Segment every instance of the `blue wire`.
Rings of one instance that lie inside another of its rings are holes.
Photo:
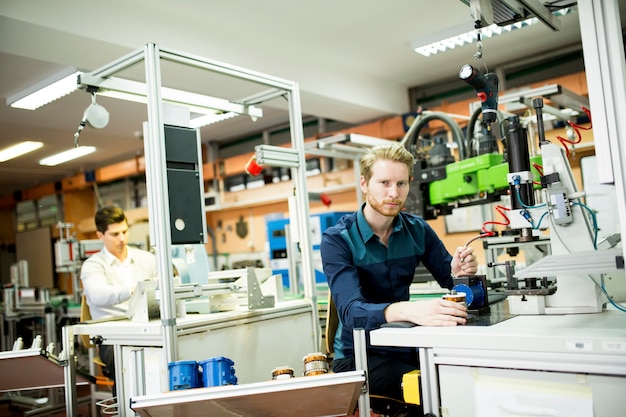
[[[541,208],[546,206],[545,202],[544,204],[542,204],[533,206],[529,206],[524,203],[521,198],[521,195],[519,187],[516,187],[516,195],[517,199],[524,209],[525,208],[530,209],[537,208]]]
[[[594,232],[594,248],[597,249],[597,245],[598,229],[596,216],[594,212],[589,207],[582,203],[578,202],[573,202],[573,204],[580,206],[588,211],[592,219]],[[608,301],[617,309],[622,312],[626,312],[626,308],[625,308],[618,304],[610,297],[605,288],[602,284],[601,288]],[[520,192],[519,187],[516,187],[516,195],[518,200],[522,207],[528,209],[545,207],[546,203],[534,206],[528,206],[522,201]],[[548,210],[541,215],[541,216],[536,226],[533,226],[534,229],[539,229],[540,225],[544,218],[548,214]],[[531,224],[533,223],[531,218]]]
[[[597,240],[598,232],[597,219],[595,213],[589,207],[582,203],[578,202],[573,202],[573,204],[578,205],[582,207],[587,210],[590,215],[592,219],[594,232],[594,248],[597,249]],[[625,308],[618,304],[611,298],[603,285],[601,285],[601,289],[604,294],[609,302],[619,311],[626,312],[626,308]],[[543,204],[535,206],[529,206],[525,205],[521,199],[519,188],[516,188],[517,199],[524,208],[540,208],[546,206],[546,204]],[[534,229],[539,229],[540,225],[544,218],[549,212],[545,211],[541,216],[536,226],[533,226]],[[533,223],[531,218],[531,224]]]
[[[609,295],[604,286],[604,284],[602,284],[600,288],[606,297],[609,302],[618,310],[624,312],[626,312],[626,308],[623,307],[615,302]]]
[[[545,211],[541,216],[535,228],[535,229],[539,229],[542,222],[544,218],[549,212],[547,211]]]
[[[573,202],[573,204],[582,207],[587,210],[590,215],[592,219],[594,232],[594,248],[597,249],[597,245],[598,229],[596,215],[589,207],[582,203],[578,202]]]

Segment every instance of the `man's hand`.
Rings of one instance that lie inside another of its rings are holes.
[[[473,275],[477,272],[477,268],[478,264],[476,258],[476,257],[473,253],[474,249],[471,247],[458,247],[455,252],[451,263],[451,267],[452,273],[456,276],[462,276]]]
[[[466,323],[466,319],[468,316],[466,307],[463,304],[442,299],[432,299],[434,300],[416,301],[406,301],[390,304],[385,310],[385,317],[387,322],[398,321],[409,321],[424,326],[454,326]]]

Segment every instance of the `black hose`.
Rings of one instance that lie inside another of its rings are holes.
[[[418,137],[419,139],[419,133],[426,124],[432,120],[439,120],[445,123],[450,129],[454,139],[458,146],[459,160],[463,160],[468,157],[467,152],[466,145],[463,133],[457,122],[451,117],[444,113],[438,112],[430,112],[427,114],[418,116],[415,120],[413,125],[409,129],[408,135],[411,136],[403,138],[403,142],[410,141],[410,144],[416,146]],[[405,142],[405,147],[408,147]]]
[[[482,107],[477,107],[471,116],[468,122],[466,130],[465,142],[468,149],[468,157],[476,156],[475,153],[470,145],[472,141],[476,123],[479,119],[479,117],[482,113]]]

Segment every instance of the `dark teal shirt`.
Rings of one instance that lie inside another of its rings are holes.
[[[409,288],[414,278],[415,269],[420,263],[424,265],[443,288],[452,288],[451,265],[452,257],[429,224],[418,216],[402,212],[396,218],[387,246],[383,245],[366,222],[362,209],[356,212],[343,216],[335,226],[329,228],[324,232],[320,248],[324,271],[339,315],[340,325],[335,338],[335,359],[353,356],[353,328],[362,328],[368,331],[379,328],[385,322],[384,309],[393,302],[410,300]],[[397,348],[374,347],[380,351],[397,350]]]

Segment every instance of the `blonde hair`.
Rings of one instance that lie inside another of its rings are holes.
[[[374,163],[379,160],[386,160],[404,163],[407,166],[409,174],[409,181],[413,175],[413,169],[415,162],[413,155],[403,146],[399,144],[391,144],[389,145],[381,145],[370,148],[366,154],[360,159],[360,168],[361,174],[366,182],[369,182],[372,176],[372,171]]]

